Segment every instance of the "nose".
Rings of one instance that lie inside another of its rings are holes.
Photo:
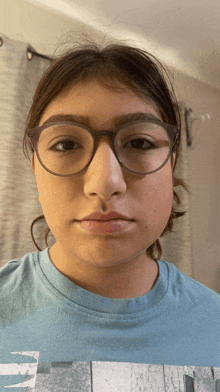
[[[104,137],[103,139],[99,144],[99,145],[91,162],[87,169],[85,174],[84,191],[87,196],[92,196],[96,195],[103,199],[108,200],[111,196],[116,194],[121,196],[126,190],[126,183],[125,181],[122,167],[116,157],[109,141],[110,140],[104,141]]]

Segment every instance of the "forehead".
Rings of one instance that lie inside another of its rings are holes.
[[[103,124],[103,126],[113,125],[113,120],[123,115],[133,114],[142,112],[151,114],[162,120],[160,113],[155,103],[146,98],[143,98],[138,96],[126,86],[121,83],[114,83],[114,89],[106,86],[97,81],[91,81],[89,82],[81,82],[69,88],[61,93],[50,102],[44,111],[39,125],[45,123],[48,118],[54,115],[75,115],[79,117],[86,117],[86,126],[95,127]]]

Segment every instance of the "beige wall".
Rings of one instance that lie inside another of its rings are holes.
[[[220,104],[220,91],[213,88],[184,74],[174,70],[174,84],[179,100],[184,102],[186,106],[192,108],[194,117],[198,117],[207,113],[211,116],[210,120],[196,120],[193,124],[193,146],[188,149],[189,154],[190,188],[192,193],[190,200],[194,269],[194,278],[207,286],[220,293],[220,246],[219,242],[220,232],[220,205],[219,201],[220,187],[220,116],[219,112]],[[0,31],[11,38],[29,42],[38,52],[48,55],[52,54],[62,36],[72,30],[78,29],[80,33],[86,26],[78,21],[74,21],[60,14],[39,8],[22,0],[0,0]],[[90,28],[86,28],[88,33],[98,38],[101,34]]]
[[[201,282],[207,286],[220,293],[220,186],[220,90],[215,89],[186,75],[174,72],[175,89],[179,100],[184,102],[186,106],[192,109],[194,118],[198,118],[206,113],[210,115],[210,120],[206,119],[203,122],[201,118],[193,122],[192,128],[193,140],[192,146],[188,148],[190,183],[192,194],[190,198],[191,222],[193,237],[193,255],[195,279]]]

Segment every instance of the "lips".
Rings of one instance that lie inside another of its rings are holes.
[[[76,223],[82,228],[80,229],[82,229],[88,233],[90,233],[96,235],[102,235],[107,236],[106,240],[109,235],[117,235],[126,232],[133,229],[134,226],[134,222],[130,220],[114,219],[115,220],[110,220],[106,221],[102,220],[83,220]]]
[[[102,214],[98,212],[95,212],[89,215],[84,217],[85,218],[80,219],[80,221],[85,221],[89,220],[89,221],[93,220],[102,221],[106,221],[118,219],[123,220],[133,220],[128,217],[119,213],[113,211],[107,214]]]

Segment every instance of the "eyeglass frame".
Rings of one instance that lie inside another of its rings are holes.
[[[68,121],[47,123],[47,124],[27,130],[27,135],[33,148],[37,155],[39,161],[42,166],[49,172],[54,175],[59,176],[66,177],[74,175],[79,173],[86,169],[92,161],[98,147],[99,141],[102,136],[106,136],[110,137],[114,153],[119,163],[127,170],[135,174],[140,175],[144,175],[151,174],[159,170],[166,164],[170,157],[172,153],[173,147],[175,146],[178,136],[180,132],[180,127],[163,122],[158,119],[152,118],[147,119],[132,121],[126,124],[115,130],[103,130],[95,131],[91,130],[82,124],[76,122],[72,122]],[[48,169],[43,163],[40,158],[37,145],[40,135],[45,129],[57,124],[68,124],[75,125],[84,129],[90,133],[93,139],[94,144],[93,151],[91,158],[84,168],[77,172],[76,173],[64,175],[55,173]],[[170,140],[171,140],[170,149],[169,153],[165,161],[162,166],[151,172],[145,173],[136,172],[126,167],[121,161],[117,155],[114,144],[115,139],[119,131],[123,128],[129,125],[135,124],[138,123],[150,123],[157,124],[163,127],[167,133]]]

